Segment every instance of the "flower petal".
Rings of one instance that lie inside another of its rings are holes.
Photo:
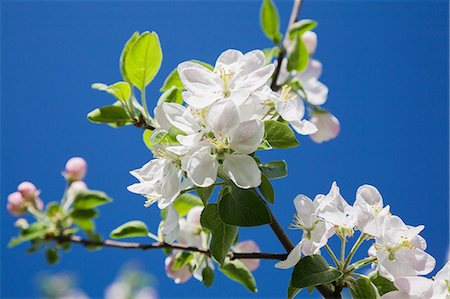
[[[301,257],[301,252],[302,242],[300,242],[293,248],[287,257],[286,260],[279,262],[275,265],[276,268],[283,269],[288,269],[294,267],[299,261]]]
[[[207,125],[216,133],[220,133],[225,135],[233,129],[238,126],[239,122],[239,113],[237,107],[234,102],[227,99],[219,101],[210,107],[207,114],[206,119]]]
[[[247,155],[239,154],[225,154],[225,158],[223,164],[223,169],[227,176],[239,187],[245,189],[257,187],[261,184],[261,172],[253,158]]]
[[[251,120],[240,123],[238,127],[234,129],[231,134],[230,143],[232,149],[239,153],[248,154],[255,152],[261,143],[263,139],[264,135],[264,125],[262,121],[258,120]]]
[[[188,177],[196,186],[203,187],[207,187],[212,185],[216,181],[217,177],[217,172],[219,164],[216,159],[211,153],[211,147],[205,146],[197,151],[189,158],[187,166],[187,173]]]

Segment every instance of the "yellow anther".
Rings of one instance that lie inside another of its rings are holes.
[[[283,85],[282,88],[281,93],[281,97],[283,100],[287,100],[291,98],[293,96],[291,92],[292,88],[291,87],[287,85]]]

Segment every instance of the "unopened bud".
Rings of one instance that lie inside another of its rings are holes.
[[[25,229],[29,227],[29,225],[28,221],[24,218],[20,218],[15,221],[14,226],[21,229]]]
[[[28,200],[32,200],[36,197],[38,193],[37,189],[33,183],[26,181],[19,184],[18,189],[18,190],[24,198]]]
[[[11,193],[8,197],[8,201],[7,208],[10,213],[15,216],[19,216],[25,214],[26,212],[26,200],[22,195],[20,192],[13,192],[15,193]]]
[[[67,177],[67,179],[73,181],[77,181],[81,180],[85,177],[87,170],[87,164],[85,160],[83,158],[79,157],[73,157],[67,161],[65,168],[65,173]]]

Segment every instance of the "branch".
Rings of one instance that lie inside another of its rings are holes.
[[[274,72],[273,79],[271,85],[271,89],[275,91],[279,90],[280,86],[278,86],[277,82],[281,69],[282,62],[286,55],[286,49],[284,45],[289,35],[289,30],[290,26],[296,22],[298,18],[300,10],[302,4],[302,0],[294,0],[294,1],[289,21],[282,43],[277,46],[281,49],[280,50],[279,55],[277,60],[277,64],[276,68]]]
[[[133,124],[136,127],[144,129],[155,130],[155,127],[152,126],[147,124],[142,114],[140,114],[138,120],[134,121]]]
[[[147,250],[169,248],[179,250],[203,253],[208,256],[211,257],[210,251],[195,247],[187,246],[180,244],[170,244],[162,242],[158,242],[149,244],[145,244],[132,242],[127,242],[110,240],[96,241],[84,239],[79,236],[61,237],[54,236],[49,238],[61,243],[68,242],[82,245],[83,246],[96,246],[118,248],[122,249]],[[255,252],[249,253],[242,253],[230,252],[226,255],[232,260],[239,259],[249,259],[272,260],[285,260],[288,254],[265,253],[259,253]]]

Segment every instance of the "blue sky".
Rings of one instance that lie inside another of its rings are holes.
[[[73,156],[84,156],[89,164],[88,185],[93,189],[105,190],[116,201],[102,208],[97,227],[104,235],[123,222],[133,219],[143,220],[155,230],[160,217],[157,207],[143,208],[143,198],[128,193],[126,186],[135,181],[127,172],[146,163],[152,157],[141,141],[141,132],[135,128],[114,129],[89,123],[85,116],[91,109],[111,103],[109,96],[89,89],[92,82],[111,83],[120,80],[118,60],[123,44],[134,31],[155,31],[159,34],[164,54],[162,69],[147,90],[154,102],[164,79],[182,60],[197,59],[212,63],[221,52],[231,47],[244,51],[271,46],[258,27],[259,1],[18,1],[3,1],[2,5],[1,194],[4,207],[7,195],[23,180],[31,180],[41,189],[43,201],[59,200],[65,185],[60,173],[67,159]],[[377,186],[394,213],[399,215],[410,225],[426,225],[423,235],[428,241],[428,250],[436,259],[439,268],[445,263],[448,248],[449,158],[448,105],[448,5],[445,1],[306,1],[300,16],[318,20],[319,45],[316,56],[325,65],[322,80],[331,90],[326,106],[341,120],[342,132],[338,139],[322,145],[315,144],[305,137],[300,137],[301,146],[295,149],[273,151],[261,155],[265,161],[283,158],[289,163],[289,177],[274,182],[277,200],[272,210],[286,228],[294,212],[292,200],[299,192],[310,195],[327,192],[333,180],[337,181],[345,198],[352,204],[358,186],[367,183]],[[47,266],[42,254],[27,255],[23,246],[10,250],[6,249],[7,240],[15,234],[14,221],[3,206],[1,210],[1,298],[32,298],[36,296],[34,280],[37,272],[44,270],[56,271],[66,269],[77,273],[83,289],[93,297],[102,297],[103,290],[114,278],[121,265],[130,259],[141,261],[144,269],[157,277],[160,298],[223,298],[256,297],[218,273],[213,288],[207,289],[194,279],[184,285],[175,285],[164,274],[162,252],[136,252],[107,249],[92,253],[75,246],[56,267]],[[273,262],[267,261],[255,273],[261,297],[283,298],[291,272],[273,269]],[[241,239],[254,238],[265,252],[282,252],[282,248],[267,226],[240,230]],[[284,27],[289,16],[289,1],[277,1]],[[298,231],[288,231],[295,242],[300,238]]]

